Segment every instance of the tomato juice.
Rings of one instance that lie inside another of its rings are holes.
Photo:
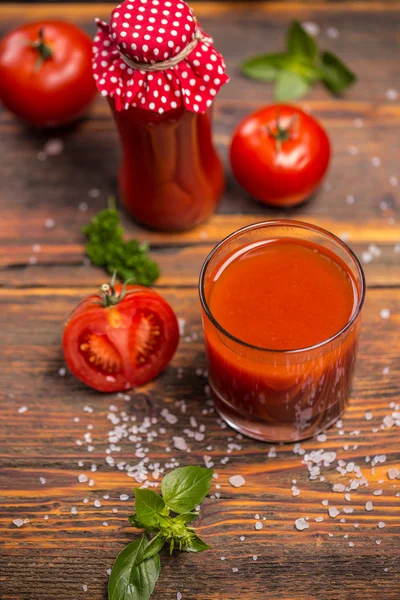
[[[361,267],[351,251],[339,239],[316,227],[293,221],[280,221],[254,225],[235,233],[220,244],[208,258],[202,271],[200,292],[203,305],[203,318],[210,384],[213,391],[217,410],[233,427],[253,437],[271,441],[289,441],[302,439],[326,428],[341,415],[348,401],[350,384],[354,368],[364,290],[364,283]]]

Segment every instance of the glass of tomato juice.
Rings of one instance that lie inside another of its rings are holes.
[[[265,441],[286,442],[304,439],[324,430],[336,421],[347,406],[355,363],[365,291],[365,280],[361,265],[349,247],[333,234],[312,224],[290,220],[273,220],[248,226],[233,233],[218,244],[205,261],[200,276],[200,293],[209,379],[217,411],[235,429],[251,437]]]

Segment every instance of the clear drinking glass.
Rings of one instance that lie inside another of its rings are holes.
[[[235,232],[220,242],[209,255],[202,268],[199,284],[209,381],[213,394],[216,408],[223,419],[235,429],[253,438],[273,442],[289,442],[304,439],[324,430],[334,423],[342,414],[348,403],[356,356],[360,328],[361,314],[365,293],[365,280],[361,265],[351,249],[341,240],[329,232],[311,224],[288,220],[274,220],[248,226]],[[256,242],[282,238],[288,238],[308,241],[326,249],[343,261],[354,279],[356,299],[355,307],[347,323],[335,335],[315,345],[297,350],[274,350],[254,346],[234,337],[217,322],[209,307],[209,298],[213,286],[219,284],[214,279],[215,270],[223,265],[233,252]]]

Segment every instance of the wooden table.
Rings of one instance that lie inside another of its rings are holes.
[[[399,467],[399,427],[382,428],[383,420],[399,402],[400,248],[399,197],[400,104],[388,90],[399,89],[398,30],[400,6],[392,3],[197,4],[197,14],[226,57],[232,81],[221,93],[216,104],[216,140],[225,160],[232,129],[250,110],[272,100],[271,87],[242,79],[235,69],[243,56],[279,48],[291,17],[318,23],[320,44],[340,54],[359,76],[359,83],[342,99],[334,99],[318,86],[303,103],[328,128],[335,154],[328,178],[317,197],[302,207],[282,213],[255,204],[235,182],[227,165],[228,189],[216,215],[201,228],[182,235],[156,234],[137,228],[125,218],[127,233],[148,241],[163,273],[156,286],[186,323],[178,353],[167,371],[154,383],[131,393],[129,400],[94,393],[65,371],[60,342],[64,319],[80,299],[104,280],[104,274],[85,261],[81,227],[105,205],[108,194],[115,191],[119,149],[114,126],[106,104],[99,97],[88,119],[67,132],[36,134],[27,130],[6,112],[1,113],[1,286],[1,439],[0,596],[2,600],[106,599],[107,571],[121,548],[138,533],[127,526],[127,515],[131,512],[134,480],[104,460],[108,457],[134,465],[141,461],[134,443],[122,438],[119,450],[107,455],[108,433],[114,428],[107,414],[136,416],[138,424],[151,415],[158,437],[146,445],[150,462],[170,465],[173,457],[182,464],[203,464],[204,456],[213,462],[218,476],[199,518],[200,534],[214,547],[209,553],[165,557],[154,600],[174,600],[180,591],[183,600],[347,600],[400,597],[400,497],[400,481],[388,479],[388,468]],[[351,502],[332,490],[334,484],[349,482],[353,475],[342,476],[336,471],[337,462],[322,471],[323,479],[309,480],[303,457],[293,445],[271,446],[242,438],[220,425],[205,393],[205,366],[196,280],[203,260],[216,242],[243,224],[283,215],[317,223],[346,238],[365,264],[368,289],[360,351],[351,405],[340,426],[331,428],[324,442],[313,439],[300,445],[306,453],[322,448],[337,453],[337,459],[360,466],[370,485],[351,492]],[[108,18],[110,5],[8,5],[1,6],[2,32],[25,20],[52,16],[70,19],[93,33],[93,15]],[[64,152],[41,161],[44,143],[52,136],[64,140]],[[174,449],[173,435],[183,435],[191,452]],[[300,517],[309,517],[309,529],[299,532],[293,524]],[[247,482],[238,489],[229,484],[230,476],[240,474]],[[337,518],[329,518],[324,500],[341,511]],[[173,426],[160,413],[165,408],[179,419]],[[94,481],[92,486],[77,481],[82,472]],[[390,319],[381,318],[382,309],[390,309]],[[367,456],[382,460],[372,468]],[[364,504],[372,499],[374,510],[367,512]],[[15,519],[30,520],[18,529]],[[121,494],[129,494],[129,501],[120,501]],[[292,485],[301,491],[293,497]],[[263,529],[255,530],[256,519]],[[199,432],[205,426],[204,441]]]

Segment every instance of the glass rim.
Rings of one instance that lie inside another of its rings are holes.
[[[366,284],[364,272],[360,262],[353,250],[340,238],[326,229],[310,223],[291,219],[272,219],[247,225],[233,232],[221,240],[212,250],[205,259],[200,272],[199,281],[199,294],[202,307],[206,315],[214,326],[224,335],[236,343],[253,350],[278,354],[295,354],[315,350],[329,344],[338,338],[350,328],[356,320],[360,313],[364,303],[366,290]],[[350,318],[340,330],[325,340],[313,345],[294,349],[272,349],[254,345],[238,338],[222,327],[212,314],[205,297],[204,286],[205,275],[209,264],[213,257],[220,248],[232,239],[239,236],[246,231],[257,229],[262,229],[271,226],[291,226],[303,229],[311,230],[330,238],[341,246],[354,262],[360,277],[361,287],[357,305]]]

